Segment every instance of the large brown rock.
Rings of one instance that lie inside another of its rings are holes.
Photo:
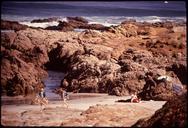
[[[19,56],[26,56],[22,53],[16,50],[10,50],[12,51],[6,50],[2,52],[2,56],[1,73],[1,83],[3,92],[10,96],[22,95],[26,95],[37,92],[38,91],[40,87],[44,86],[42,82],[42,78],[46,76],[44,75],[47,75],[45,71],[44,71],[39,67],[30,62],[26,62]]]
[[[81,17],[67,17],[68,23],[75,28],[80,28],[84,26],[87,26],[88,25],[88,21],[85,19]]]
[[[35,46],[32,42],[24,33],[20,33],[18,32],[16,33],[12,32],[10,33],[3,33],[1,38],[2,44],[1,48],[2,52],[1,61],[2,61],[1,66],[1,80],[2,90],[3,94],[10,95],[8,96],[24,95],[28,95],[34,93],[35,93],[43,86],[45,86],[42,81],[44,77],[48,76],[47,75],[46,71],[44,71],[42,67],[44,63],[48,62],[47,48],[43,45]]]
[[[69,91],[88,92],[108,92],[108,89],[102,89],[109,85],[103,85],[105,86],[101,88],[102,85],[99,83],[102,83],[109,79],[112,79],[114,74],[120,67],[118,64],[115,64],[106,60],[99,60],[96,56],[90,55],[77,55],[73,60],[73,62],[71,61],[72,64],[70,69],[70,73],[66,76],[65,77],[64,81],[66,80],[68,83],[68,87],[67,87]],[[62,86],[64,87],[63,80],[62,82]]]
[[[59,21],[59,25],[57,27],[60,29],[58,30],[69,31],[73,31],[74,30],[74,26],[70,23],[68,23],[64,21],[63,22]]]
[[[64,21],[59,21],[59,22],[58,26],[51,26],[44,28],[47,30],[53,30],[66,31],[73,31],[74,30],[74,26],[71,26],[73,25],[69,23]]]
[[[142,119],[141,119],[131,127],[187,127],[187,92],[186,92],[180,96],[176,97],[174,97],[164,105],[163,106],[162,108],[157,111],[156,111],[154,115],[148,118]]]

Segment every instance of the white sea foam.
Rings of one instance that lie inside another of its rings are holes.
[[[45,28],[49,26],[57,26],[59,23],[56,21],[54,21],[52,22],[38,23],[24,22],[20,22],[20,24],[27,25],[31,27],[38,27]]]
[[[119,24],[115,24],[106,22],[90,22],[87,24],[101,24],[108,27],[113,26],[115,26]]]
[[[45,28],[51,26],[56,26],[60,23],[57,21],[48,22],[40,23],[32,23],[29,21],[22,21],[18,23],[21,23],[19,24],[27,25],[31,27],[36,27]],[[67,19],[66,18],[63,18],[59,19],[59,21],[67,21]],[[42,18],[41,17],[41,19],[42,19]]]
[[[132,19],[137,21],[138,22],[147,22],[151,23],[160,22],[168,21],[179,22],[186,22],[186,17],[167,17],[151,16],[147,16],[137,17],[133,17],[117,16],[111,16],[101,17],[97,16],[94,16],[90,17],[83,17],[86,18],[89,22],[89,24],[103,24],[105,26],[117,25],[124,21]]]

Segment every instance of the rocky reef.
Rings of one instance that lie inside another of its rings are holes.
[[[167,22],[155,24],[147,23],[141,23],[133,21],[124,22],[117,26],[112,26],[107,29],[83,27],[85,25],[90,25],[87,20],[80,17],[68,17],[68,22],[61,22],[63,29],[59,29],[60,31],[45,30],[38,28],[37,29],[29,28],[15,32],[10,32],[2,33],[1,39],[2,43],[1,48],[1,83],[3,92],[8,95],[17,95],[35,92],[43,85],[42,81],[46,74],[46,69],[54,69],[66,72],[66,75],[60,84],[61,87],[65,88],[69,91],[78,92],[92,92],[107,93],[113,95],[129,95],[135,92],[137,92],[142,99],[149,100],[168,100],[177,94],[173,90],[173,84],[179,85],[183,85],[183,90],[186,90],[187,81],[186,80],[187,69],[186,60],[186,29],[185,25],[175,23]],[[70,30],[67,24],[71,25],[71,31],[75,28],[89,28],[82,32],[68,31],[64,33],[64,28]],[[171,81],[161,81],[157,78],[161,76],[167,76],[171,78]],[[32,88],[27,91],[28,88]]]

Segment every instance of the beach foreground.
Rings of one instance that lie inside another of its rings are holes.
[[[62,101],[50,101],[49,103],[41,113],[39,105],[31,105],[27,104],[1,105],[1,119],[2,125],[7,126],[64,126],[121,126],[128,127],[134,124],[139,119],[147,117],[153,115],[155,111],[159,109],[164,105],[165,101],[144,101],[141,103],[134,103],[116,102],[119,100],[125,100],[130,98],[130,96],[119,97],[117,96],[109,96],[106,94],[84,94],[70,94],[70,97],[74,97],[74,99],[68,101],[69,107],[67,108],[63,106]]]

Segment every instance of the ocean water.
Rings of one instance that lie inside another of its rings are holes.
[[[52,1],[44,2],[46,1],[41,2],[27,1],[28,2],[14,1],[3,1],[1,7],[1,15],[2,19],[9,20],[19,21],[20,23],[25,24],[30,26],[45,27],[58,24],[57,22],[45,23],[30,23],[30,21],[34,19],[43,18],[58,17],[62,21],[66,21],[66,17],[71,16],[81,16],[87,19],[91,23],[100,23],[106,26],[116,25],[126,20],[130,19],[134,19],[139,22],[154,22],[167,21],[186,22],[186,3],[182,1],[169,1],[166,3],[163,1],[136,1],[130,2],[132,1],[120,2],[80,2],[67,2],[69,1],[63,2],[58,1],[54,2]]]

